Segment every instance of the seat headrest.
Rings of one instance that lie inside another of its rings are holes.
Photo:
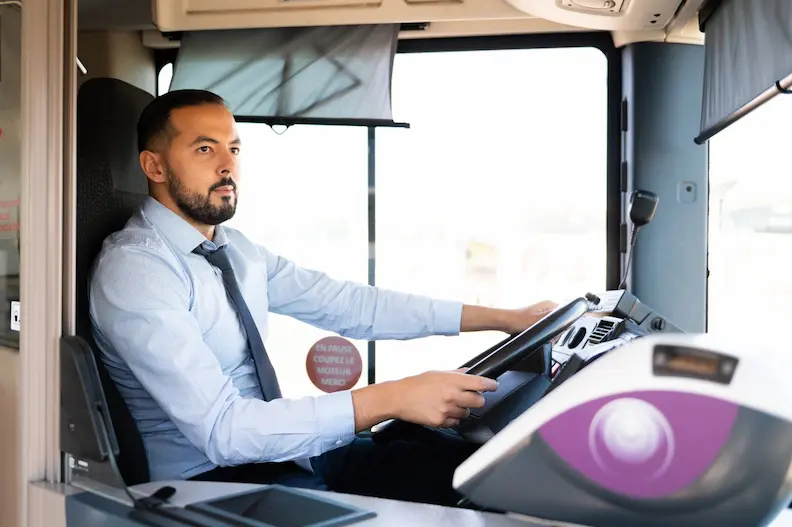
[[[90,148],[78,148],[79,156],[91,157],[107,163],[114,190],[135,194],[148,195],[147,180],[140,166],[137,148],[136,127],[138,119],[143,110],[154,98],[150,93],[117,79],[107,78],[96,78],[86,81],[80,88],[77,101],[77,137]]]

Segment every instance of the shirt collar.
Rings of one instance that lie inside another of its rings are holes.
[[[214,240],[208,242],[203,234],[202,234],[185,220],[152,197],[147,197],[142,206],[143,213],[168,241],[184,254],[188,254],[201,244],[206,243],[213,248],[218,248],[228,243],[227,235],[222,226],[216,226]]]

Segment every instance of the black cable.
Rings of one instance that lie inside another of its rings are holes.
[[[627,277],[629,273],[632,258],[634,250],[636,243],[637,237],[640,227],[636,226],[633,230],[629,246],[629,250],[627,262],[624,271],[622,279],[617,289],[624,289]]]

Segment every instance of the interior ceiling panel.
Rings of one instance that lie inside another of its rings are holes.
[[[208,29],[263,27],[288,27],[296,25],[316,25],[316,17],[327,17],[326,25],[341,25],[405,21],[409,16],[425,21],[432,20],[428,12],[446,14],[436,19],[438,25],[448,26],[436,35],[431,31],[402,32],[400,38],[413,38],[439,36],[512,33],[537,33],[596,30],[611,31],[615,40],[625,44],[645,40],[698,42],[704,39],[699,31],[691,37],[681,33],[688,21],[696,18],[699,9],[706,0],[490,0],[456,1],[452,4],[459,12],[449,18],[451,6],[438,7],[434,1],[414,0],[381,0],[383,5],[372,10],[354,8],[340,9],[332,8],[311,10],[311,23],[304,22],[306,14],[294,9],[260,14],[234,12],[232,8],[255,0],[199,0],[202,6],[217,2],[218,11],[205,15],[178,11],[185,8],[183,0],[79,0],[79,27],[81,31],[101,30],[132,31],[141,30],[149,36],[160,32]],[[170,22],[159,28],[155,25],[154,4],[160,17],[167,15]],[[150,47],[174,47],[179,43],[160,38]],[[277,0],[262,0],[266,6]]]
[[[677,12],[684,0],[504,0],[525,13],[559,23],[598,30],[623,31],[631,31],[659,29],[666,27]]]

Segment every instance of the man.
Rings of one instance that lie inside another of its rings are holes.
[[[143,437],[153,480],[192,479],[278,483],[452,505],[458,498],[451,487],[452,471],[474,450],[469,444],[444,439],[441,446],[405,440],[379,446],[357,434],[391,417],[434,427],[451,427],[483,404],[482,392],[496,389],[495,381],[458,372],[430,372],[396,381],[315,397],[284,399],[263,346],[270,310],[355,339],[404,339],[482,330],[522,331],[556,306],[548,301],[520,310],[494,309],[438,300],[334,280],[320,272],[304,269],[250,241],[238,231],[219,226],[234,215],[241,176],[237,162],[242,150],[233,116],[220,97],[206,91],[174,91],[156,99],[143,111],[138,124],[139,162],[148,179],[150,197],[122,230],[107,238],[95,264],[90,290],[91,318],[102,358],[127,403]]]

